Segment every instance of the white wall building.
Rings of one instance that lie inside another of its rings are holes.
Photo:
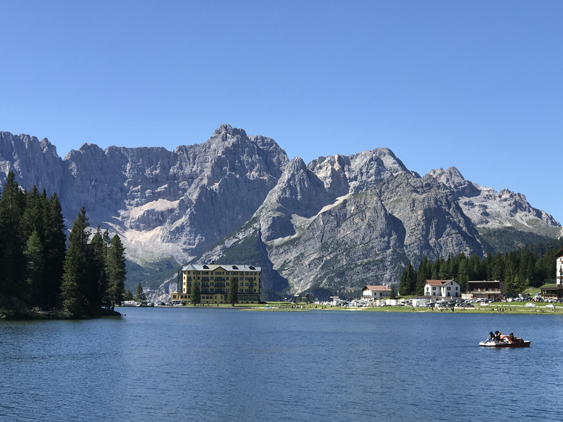
[[[391,289],[389,287],[380,285],[366,285],[362,290],[362,298],[365,300],[376,300],[380,299],[389,298],[391,293]]]
[[[427,280],[424,289],[424,295],[432,297],[461,297],[461,292],[459,284],[453,280]]]
[[[563,249],[562,249],[555,255],[556,259],[556,283],[558,287],[561,286],[563,287]]]

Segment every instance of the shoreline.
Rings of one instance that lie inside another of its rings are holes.
[[[389,312],[412,313],[437,314],[443,313],[454,314],[478,314],[501,315],[559,315],[563,316],[563,306],[556,306],[552,309],[543,306],[529,307],[518,305],[499,303],[492,306],[469,308],[453,308],[440,309],[436,309],[421,307],[399,306],[365,307],[344,307],[321,305],[297,305],[299,308],[284,306],[278,307],[274,306],[266,308],[265,306],[259,307],[253,307],[247,310],[262,312],[272,312],[327,311],[343,311],[366,312]]]

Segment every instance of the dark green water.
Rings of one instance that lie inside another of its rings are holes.
[[[561,420],[563,412],[563,318],[552,316],[530,316],[341,312],[273,313],[215,309],[151,308],[122,308],[124,318],[81,321],[0,322],[0,421],[177,421],[194,420],[221,421],[338,420],[505,421],[515,417],[519,420]],[[477,346],[489,331],[498,329],[533,341],[529,349],[489,350]]]

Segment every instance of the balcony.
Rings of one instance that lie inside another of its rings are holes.
[[[488,289],[482,288],[484,289],[475,289],[469,292],[472,294],[501,294],[501,290],[499,289]]]

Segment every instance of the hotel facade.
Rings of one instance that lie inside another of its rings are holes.
[[[238,304],[252,304],[260,302],[260,280],[261,268],[252,266],[242,265],[217,265],[213,264],[203,265],[190,264],[182,268],[182,280],[177,292],[170,293],[170,301],[181,301],[185,304],[189,302],[192,282],[195,281],[200,290],[202,304],[224,304],[228,303],[228,295],[229,289],[233,287],[238,288]]]

